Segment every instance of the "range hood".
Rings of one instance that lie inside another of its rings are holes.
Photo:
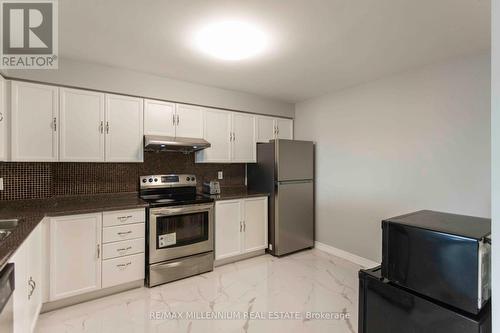
[[[152,151],[171,151],[178,152],[189,153],[201,150],[209,147],[212,145],[204,139],[188,138],[179,137],[163,136],[158,136],[146,135],[144,138],[145,150]]]

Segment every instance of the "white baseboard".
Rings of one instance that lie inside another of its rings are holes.
[[[351,253],[334,247],[317,241],[315,241],[315,247],[319,250],[323,251],[336,256],[352,262],[361,266],[364,268],[372,268],[380,265],[380,263],[367,259]]]

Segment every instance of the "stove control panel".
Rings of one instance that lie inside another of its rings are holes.
[[[175,187],[182,187],[189,186],[196,187],[197,181],[196,176],[192,174],[169,174],[165,175],[158,175],[140,176],[140,189],[147,188]]]

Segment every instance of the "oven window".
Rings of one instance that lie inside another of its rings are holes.
[[[157,216],[156,221],[156,232],[157,230],[156,245],[157,249],[164,248],[168,248],[188,245],[208,240],[209,229],[209,216],[208,212],[200,212],[181,215],[165,216]]]

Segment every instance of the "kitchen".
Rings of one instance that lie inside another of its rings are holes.
[[[320,2],[314,7],[300,1],[290,5],[234,2],[223,11],[225,2],[152,2],[149,9],[135,2],[52,1],[59,47],[58,69],[1,69],[0,174],[0,256],[10,280],[2,284],[13,293],[3,312],[14,332],[198,331],[302,331],[376,332],[378,320],[371,315],[369,282],[380,273],[368,270],[378,266],[391,287],[409,288],[410,278],[398,276],[398,267],[411,266],[409,259],[389,265],[394,238],[381,237],[394,224],[419,223],[429,230],[464,236],[480,246],[478,273],[464,288],[482,284],[474,305],[452,296],[442,299],[440,291],[413,282],[411,298],[424,299],[446,311],[444,323],[450,326],[457,314],[468,319],[472,329],[491,323],[489,294],[490,194],[490,5],[484,2],[459,4],[457,11],[447,12],[445,2],[428,6],[390,1],[394,8],[348,4],[344,1]],[[424,221],[389,218],[421,210]],[[219,17],[254,17],[257,28],[244,21],[218,20]],[[339,34],[327,34],[312,42],[308,35],[335,28]],[[307,26],[297,26],[295,12],[307,12]],[[118,6],[121,10],[115,26],[106,21]],[[359,31],[349,30],[350,22],[366,18]],[[434,277],[452,285],[450,278],[436,270]],[[415,34],[414,45],[403,41],[404,34]],[[350,55],[330,49],[336,41]],[[425,210],[454,213],[437,218]],[[166,22],[161,13],[181,13]],[[402,27],[398,15],[408,21],[398,32],[393,27]],[[421,28],[421,21],[428,15],[429,26]],[[398,312],[389,307],[378,316]],[[411,315],[405,325],[415,325]],[[337,21],[328,18],[336,10]]]

